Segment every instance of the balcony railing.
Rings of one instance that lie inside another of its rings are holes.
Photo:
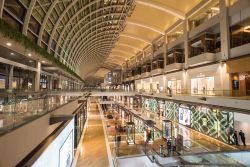
[[[224,97],[222,96],[229,97],[244,97],[247,99],[249,99],[250,99],[250,97],[248,98],[246,96],[246,94],[247,93],[234,90],[194,90],[196,91],[189,89],[169,89],[165,88],[167,89],[139,89],[135,90],[140,93],[148,93],[155,94],[159,93],[169,95],[169,96],[176,95],[183,95],[200,96],[207,96],[211,97],[215,96],[219,96]]]
[[[5,94],[0,97],[3,101],[0,105],[0,120],[1,124],[0,129],[0,134],[4,133],[19,126],[40,116],[57,108],[74,100],[78,98],[78,97],[71,96],[57,95],[51,95],[35,93],[34,94],[30,93],[22,93],[18,94],[17,93],[13,94]]]

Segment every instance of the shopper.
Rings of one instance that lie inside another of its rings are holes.
[[[235,143],[238,147],[239,146],[238,141],[237,131],[234,131],[234,137]]]
[[[240,130],[239,135],[241,138],[243,145],[246,146],[245,141],[245,135],[242,130]]]
[[[175,151],[176,151],[176,140],[174,136],[172,138],[172,150]]]

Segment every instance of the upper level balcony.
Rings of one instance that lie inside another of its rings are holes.
[[[160,56],[154,59],[153,58],[152,67],[151,75],[158,75],[163,73],[164,71],[164,57],[162,53]]]
[[[184,50],[182,49],[175,48],[173,49],[167,53],[166,58],[166,66],[164,70],[166,72],[174,71],[179,70],[183,68],[183,64],[185,60],[184,55]]]
[[[145,77],[146,77],[150,76],[151,68],[151,60],[147,61],[142,67],[142,75],[140,76]]]
[[[135,73],[134,79],[135,77],[135,79],[139,79],[141,75],[142,71],[142,67],[141,66],[137,66],[135,70],[136,70]]]
[[[200,9],[193,15],[189,18],[189,29],[190,27],[189,37],[193,37],[211,27],[219,23],[219,12],[220,14],[219,4],[218,0],[211,0],[204,6]]]
[[[231,42],[231,53],[230,55],[232,58],[244,55],[250,54],[250,18],[247,19],[231,27],[230,36]]]
[[[210,33],[204,33],[202,34],[193,40],[189,42],[189,56],[188,63],[187,61],[188,66],[194,66],[208,63],[213,62],[216,60],[216,54],[215,54],[217,50],[216,47],[216,42],[217,38],[216,34]]]

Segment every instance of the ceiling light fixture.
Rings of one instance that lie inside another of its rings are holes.
[[[12,43],[8,42],[5,44],[8,46],[12,46]]]
[[[220,11],[219,7],[211,7],[211,10],[218,11]]]
[[[250,25],[246,26],[245,26],[243,30],[245,32],[250,32]]]

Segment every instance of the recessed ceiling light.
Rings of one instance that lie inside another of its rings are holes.
[[[12,43],[8,42],[5,44],[8,46],[12,46]]]
[[[28,53],[28,56],[31,57],[33,55],[30,53]]]
[[[12,51],[10,54],[11,55],[15,55]]]

